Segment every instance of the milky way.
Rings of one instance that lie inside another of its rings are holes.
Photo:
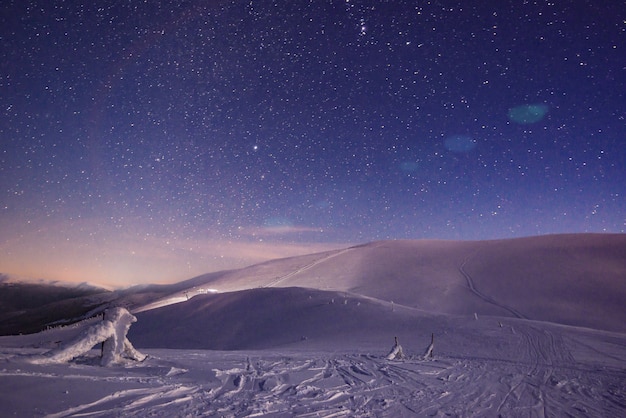
[[[118,283],[182,279],[217,269],[236,267],[267,259],[382,239],[490,239],[565,232],[624,232],[626,228],[626,8],[622,3],[488,1],[472,6],[459,1],[176,1],[92,3],[76,1],[15,1],[2,1],[0,20],[0,272],[11,275]]]

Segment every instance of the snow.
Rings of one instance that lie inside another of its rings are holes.
[[[399,343],[397,337],[395,337],[394,345],[391,350],[389,354],[385,357],[388,360],[401,360],[405,359],[405,357],[402,346]]]
[[[136,313],[159,308],[173,304],[187,301],[193,297],[198,295],[215,293],[219,292],[215,289],[208,289],[199,287],[195,287],[181,292],[178,292],[145,305],[135,309],[134,312]]]
[[[460,315],[521,316],[532,319],[620,332],[626,332],[626,311],[623,307],[626,300],[626,234],[567,234],[492,241],[454,241],[432,240],[404,241],[382,241],[342,250],[272,261],[217,275],[211,275],[204,285],[223,292],[265,287],[302,287],[352,293],[430,312]]]
[[[323,417],[362,416],[497,416],[516,417],[585,416],[626,417],[626,334],[608,317],[625,315],[611,303],[589,315],[587,308],[620,298],[624,291],[624,261],[619,245],[613,255],[592,238],[594,248],[604,249],[593,257],[582,256],[590,266],[571,261],[585,273],[605,271],[604,277],[588,277],[594,283],[605,283],[589,293],[578,314],[569,307],[588,286],[579,279],[550,278],[546,272],[539,279],[554,282],[539,284],[529,278],[528,288],[515,297],[502,285],[506,278],[486,275],[487,270],[499,275],[507,263],[515,280],[530,269],[522,255],[513,257],[500,246],[481,242],[477,253],[475,245],[440,242],[384,242],[345,250],[276,261],[213,277],[206,283],[194,278],[191,289],[217,289],[219,293],[198,291],[180,301],[182,288],[125,318],[131,321],[108,321],[117,332],[103,332],[102,318],[30,335],[0,337],[0,404],[3,416],[68,417],[224,416]],[[102,367],[101,348],[87,349],[93,341],[121,333],[147,357],[141,361],[121,356]],[[580,254],[571,242],[548,258],[537,257],[543,263],[552,258],[559,266],[544,265],[542,271],[570,271],[562,254]],[[72,360],[65,363],[32,362],[32,358],[44,358],[62,347],[72,347]],[[517,242],[513,247],[536,254],[543,240]],[[244,279],[256,271],[260,274],[246,286]],[[98,336],[77,348],[92,332]],[[410,259],[417,249],[425,257]],[[499,266],[489,265],[484,261],[491,257]],[[605,319],[611,324],[601,330]],[[552,308],[542,305],[552,300]],[[424,276],[438,277],[429,282]]]
[[[21,361],[21,357],[41,351],[33,348],[0,348],[0,403],[7,416],[224,416],[392,416],[608,416],[623,416],[626,409],[626,339],[625,335],[511,319],[504,320],[502,328],[492,319],[449,318],[437,343],[438,350],[432,359],[422,359],[424,343],[418,347],[417,340],[429,341],[429,335],[403,344],[406,359],[390,360],[385,359],[389,345],[365,344],[352,346],[346,343],[318,348],[307,344],[264,350],[227,351],[196,349],[145,349],[149,357],[143,362],[128,361],[113,367],[99,367],[99,350],[94,350],[70,365],[34,365]]]
[[[86,327],[77,337],[68,342],[62,343],[57,347],[41,355],[34,355],[24,360],[33,364],[45,364],[66,363],[86,353],[98,344],[102,344],[101,364],[106,367],[120,362],[123,356],[139,361],[145,359],[144,355],[137,351],[126,337],[131,324],[137,321],[135,317],[122,307],[106,309],[102,321]]]

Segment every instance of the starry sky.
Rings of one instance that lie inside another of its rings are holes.
[[[0,272],[8,275],[117,285],[178,281],[211,271],[239,267],[274,258],[319,251],[382,239],[494,239],[567,232],[626,232],[626,7],[623,2],[514,0],[456,1],[282,0],[112,1],[108,2],[4,0],[0,8]]]

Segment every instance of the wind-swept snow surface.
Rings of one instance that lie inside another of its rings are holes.
[[[353,416],[400,417],[408,416],[513,417],[626,417],[626,235],[577,235],[480,242],[412,241],[385,241],[342,250],[269,262],[236,271],[215,273],[170,286],[150,287],[140,294],[129,291],[121,301],[139,308],[127,338],[148,357],[142,363],[121,359],[112,367],[100,368],[100,349],[84,352],[68,364],[33,364],[27,360],[59,347],[83,334],[98,321],[94,318],[71,326],[23,336],[0,337],[0,408],[6,416],[91,417],[201,416],[220,417],[268,416],[281,417]]]
[[[390,341],[350,346],[346,341],[322,349],[303,345],[268,350],[226,351],[149,349],[149,358],[141,363],[129,363],[110,368],[98,367],[99,351],[78,359],[71,365],[32,365],[21,361],[22,356],[38,350],[8,348],[11,339],[15,345],[19,337],[0,338],[0,404],[6,416],[38,416],[59,417],[82,416],[108,417],[185,416],[276,416],[280,417],[357,416],[405,417],[414,416],[483,416],[530,417],[558,416],[621,417],[626,411],[626,339],[624,335],[503,318],[502,326],[494,319],[447,318],[436,326],[437,350],[433,359],[423,360],[424,347],[430,342],[430,335],[418,328],[414,329],[415,338],[401,338],[405,360],[386,360]]]

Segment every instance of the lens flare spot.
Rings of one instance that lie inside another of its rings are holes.
[[[314,206],[316,209],[323,210],[329,209],[332,206],[330,202],[326,200],[319,200],[321,201],[317,201]]]
[[[400,170],[404,172],[413,172],[417,171],[420,167],[418,162],[414,161],[406,161],[401,163],[400,164]]]
[[[519,106],[509,109],[508,113],[509,119],[516,123],[521,124],[531,124],[536,123],[540,121],[544,118],[547,113],[549,109],[547,105],[543,104],[535,104],[531,105],[525,105]]]
[[[450,151],[459,153],[463,153],[468,152],[475,148],[478,142],[473,138],[469,136],[463,135],[454,135],[446,138],[444,142],[445,147]]]

